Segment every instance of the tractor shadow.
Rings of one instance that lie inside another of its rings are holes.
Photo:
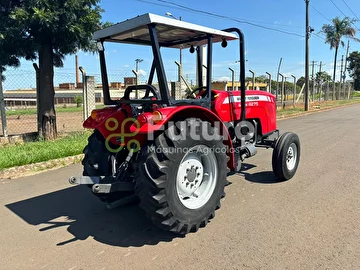
[[[62,227],[74,236],[57,243],[57,246],[65,245],[80,240],[85,240],[90,237],[102,243],[115,246],[128,247],[132,246],[137,247],[145,245],[155,245],[161,242],[169,242],[181,236],[160,230],[147,219],[144,212],[140,209],[138,205],[132,205],[124,206],[113,209],[107,209],[105,204],[95,197],[87,187],[81,186],[69,188],[28,199],[6,205],[6,207],[29,224],[35,226],[43,226],[38,230],[47,233],[51,233],[48,231]]]
[[[252,173],[247,171],[257,167],[256,165],[246,163],[242,163],[241,173],[232,173],[228,175],[237,175],[244,176],[245,180],[249,181],[250,182],[262,184],[274,184],[282,182],[277,179],[272,171],[265,171]]]

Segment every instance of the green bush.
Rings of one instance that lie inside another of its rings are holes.
[[[77,107],[80,107],[81,104],[83,100],[82,101],[82,96],[80,95],[76,95],[74,98],[75,104],[76,102]]]

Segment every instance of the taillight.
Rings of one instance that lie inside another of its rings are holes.
[[[155,124],[159,123],[163,118],[162,114],[161,112],[156,110],[156,112],[155,110],[152,114],[152,119],[154,123]]]
[[[138,123],[139,121],[140,126],[141,126],[147,123],[148,121],[147,117],[143,114],[140,114],[137,119]]]
[[[91,117],[94,121],[96,119],[97,115],[97,111],[95,110],[94,109],[91,113]]]

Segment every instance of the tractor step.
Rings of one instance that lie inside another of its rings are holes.
[[[93,185],[92,188],[93,193],[110,193],[118,191],[134,191],[134,183],[132,182],[125,182],[115,181],[116,179],[115,177],[109,176],[77,176],[79,177],[72,176],[74,177],[70,177],[69,182],[74,185],[78,184]]]

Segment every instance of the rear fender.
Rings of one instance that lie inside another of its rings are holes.
[[[195,117],[201,119],[201,120],[210,122],[214,126],[216,122],[220,128],[220,132],[224,139],[224,144],[228,147],[228,151],[227,155],[229,156],[230,160],[228,161],[228,165],[231,170],[234,170],[235,166],[234,152],[231,138],[227,128],[219,117],[211,111],[203,107],[197,106],[178,106],[174,107],[168,107],[159,109],[156,111],[161,113],[162,117],[161,121],[160,121],[155,124],[152,118],[153,114],[142,114],[147,118],[146,122],[138,119],[138,123],[131,126],[130,131],[132,132],[136,132],[140,135],[143,134],[146,136],[153,135],[159,131],[164,130],[169,122],[174,122],[186,119]]]
[[[101,109],[93,110],[90,117],[83,123],[83,128],[93,129],[97,129],[102,135],[105,139],[107,146],[108,150],[112,152],[116,152],[123,148],[130,140],[135,140],[139,146],[144,142],[144,135],[138,134],[138,132],[130,132],[130,126],[136,123],[136,119],[128,116],[131,115],[131,109],[115,107],[108,107]],[[121,137],[122,141],[117,140]]]

